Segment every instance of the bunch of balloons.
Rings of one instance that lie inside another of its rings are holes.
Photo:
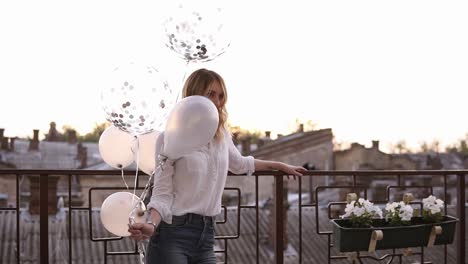
[[[129,236],[127,224],[145,222],[142,212],[146,211],[143,202],[149,188],[151,179],[160,175],[164,162],[168,159],[175,160],[196,150],[209,143],[214,136],[218,127],[219,119],[218,110],[208,98],[201,96],[189,96],[177,102],[178,93],[173,90],[160,70],[152,66],[129,63],[117,67],[112,73],[107,86],[101,90],[101,103],[107,119],[111,125],[101,135],[99,141],[99,151],[104,161],[113,168],[121,169],[123,178],[123,169],[135,162],[137,166],[135,181],[138,176],[138,169],[150,176],[145,188],[140,197],[128,192],[117,192],[107,197],[101,206],[101,222],[108,231],[118,236]],[[225,17],[224,10],[218,6],[216,0],[205,6],[191,1],[187,1],[169,12],[163,24],[166,47],[188,63],[193,62],[205,62],[213,60],[223,54],[230,45],[226,28],[223,22]],[[139,245],[140,256],[143,263],[144,247]]]
[[[201,96],[191,96],[183,99],[174,106],[167,120],[164,132],[158,131],[156,130],[144,134],[132,135],[120,129],[114,125],[107,128],[100,137],[99,144],[99,150],[102,157],[106,163],[115,168],[122,169],[132,164],[137,156],[139,167],[142,171],[149,175],[154,173],[156,166],[156,159],[159,154],[170,159],[177,159],[207,144],[215,135],[219,120],[218,112],[214,104],[208,98]],[[163,147],[158,154],[156,148],[156,142],[163,133],[164,133]]]

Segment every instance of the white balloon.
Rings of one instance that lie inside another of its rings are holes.
[[[214,104],[208,98],[201,96],[190,96],[183,99],[175,105],[169,116],[166,127],[164,138],[164,145],[162,154],[170,159],[177,159],[209,143],[214,136],[218,127],[219,120],[218,111]]]
[[[116,192],[107,197],[104,201],[101,207],[100,215],[102,224],[107,230],[115,235],[124,237],[131,235],[128,231],[129,217],[131,212],[135,205],[137,205],[139,201],[139,198],[131,193],[127,192]],[[146,209],[144,203],[140,201],[139,209],[138,207],[135,211],[134,219],[136,223],[145,223],[145,218],[144,214],[138,215],[138,212],[144,212]],[[133,198],[133,204],[132,201],[132,196]]]
[[[157,131],[153,131],[153,132],[139,136],[138,138],[139,142],[138,155],[138,165],[139,169],[149,175],[153,174],[155,170],[156,166],[156,159],[159,153],[159,152],[156,148],[156,143],[162,135]],[[137,160],[136,158],[135,156],[135,160]]]
[[[133,161],[133,156],[132,147],[135,147],[136,141],[134,137],[128,133],[122,131],[114,126],[109,126],[101,135],[99,141],[99,151],[101,156],[106,163],[111,166],[118,169],[124,168],[130,165]]]

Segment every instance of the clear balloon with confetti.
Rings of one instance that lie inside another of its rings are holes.
[[[228,25],[226,5],[221,1],[186,1],[179,3],[171,9],[163,23],[166,45],[169,49],[173,51],[181,58],[189,62],[205,62],[210,61],[225,53],[230,44],[230,35],[228,32]]]
[[[110,75],[107,83],[101,91],[101,103],[106,116],[106,119],[116,127],[135,136],[150,133],[156,130],[163,130],[167,121],[168,115],[175,103],[176,95],[170,87],[165,77],[159,70],[152,66],[142,65],[132,62],[117,67]]]

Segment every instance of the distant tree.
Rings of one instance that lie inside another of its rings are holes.
[[[458,148],[457,148],[459,152],[465,156],[468,156],[468,134],[467,132],[466,137],[464,140],[460,140]]]
[[[431,150],[437,153],[440,151],[440,141],[436,139],[435,140],[434,139],[430,145],[430,150]]]
[[[343,141],[338,141],[333,135],[333,141],[332,139],[333,145],[333,151],[341,151],[350,148],[351,143]]]
[[[304,132],[316,130],[318,125],[318,123],[314,122],[315,121],[309,119],[305,121],[302,120],[298,118],[296,118],[294,122],[293,127],[289,126],[289,130],[293,133],[298,132],[300,125],[303,125],[303,130]]]
[[[411,149],[407,146],[407,144],[405,140],[400,140],[393,144],[389,144],[389,148],[392,153],[402,154],[405,153],[411,153]]]
[[[318,123],[311,120],[307,120],[305,123],[304,127],[304,131],[309,131],[316,130],[318,126]]]
[[[466,133],[464,139],[459,139],[458,142],[446,148],[446,151],[449,152],[455,152],[460,154],[467,158],[468,154],[468,133]]]
[[[62,137],[64,142],[68,141],[69,137],[69,132],[73,132],[73,130],[76,134],[76,137],[79,138],[79,134],[75,128],[74,128],[70,125],[65,125],[63,126],[62,127],[63,135]]]
[[[63,125],[62,128],[63,133],[67,133],[69,131],[75,131],[77,130],[70,125]]]
[[[420,142],[420,152],[424,153],[431,152],[436,152],[436,153],[440,152],[440,141],[436,139],[433,140],[433,141],[429,143],[430,142],[424,141]]]
[[[420,142],[420,152],[426,153],[429,152],[430,146],[429,148],[429,144],[425,141],[421,141],[423,142]]]
[[[232,134],[236,133],[238,134],[238,138],[242,138],[245,137],[250,136],[250,143],[254,144],[257,143],[258,139],[262,137],[262,132],[261,132],[258,130],[250,130],[244,129],[239,126],[233,126],[232,124],[228,123],[228,128]]]
[[[98,142],[101,135],[104,131],[104,130],[110,126],[111,125],[107,122],[103,122],[105,123],[99,123],[101,124],[96,123],[92,131],[88,133],[83,136],[80,136],[79,139],[84,142]]]

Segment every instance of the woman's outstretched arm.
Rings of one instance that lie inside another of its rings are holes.
[[[290,165],[285,163],[276,161],[264,160],[255,159],[254,161],[255,167],[255,171],[270,170],[278,170],[283,172],[288,175],[289,179],[289,175],[296,176],[302,176],[304,172],[308,171],[303,167]]]

